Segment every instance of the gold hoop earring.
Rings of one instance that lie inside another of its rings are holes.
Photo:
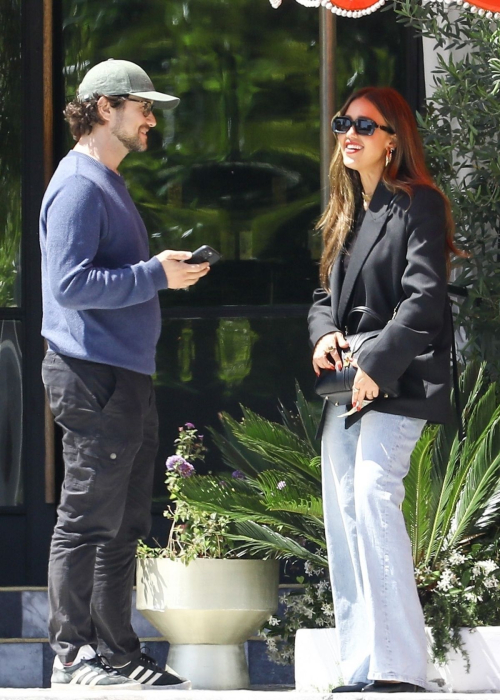
[[[387,148],[386,153],[385,165],[386,167],[391,163],[394,151],[395,150],[391,148]]]

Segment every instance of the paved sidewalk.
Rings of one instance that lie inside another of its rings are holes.
[[[361,693],[345,693],[341,694],[309,693],[298,692],[289,688],[275,689],[258,687],[251,690],[227,691],[214,691],[200,690],[186,691],[164,690],[153,690],[151,695],[146,691],[126,691],[86,690],[82,688],[68,690],[62,689],[53,690],[49,689],[0,689],[0,700],[61,700],[65,698],[73,698],[77,700],[144,700],[148,698],[156,700],[355,700],[366,699],[366,695]],[[500,700],[500,688],[498,693],[471,694],[459,693],[454,694],[438,693],[408,693],[404,695],[405,700]],[[395,694],[385,693],[379,693],[376,700],[395,700]],[[401,693],[396,696],[401,700]]]

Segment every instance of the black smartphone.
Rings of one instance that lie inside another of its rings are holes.
[[[211,247],[207,245],[203,245],[193,252],[191,259],[184,261],[189,264],[197,264],[207,262],[212,265],[219,261],[222,257],[220,253]]]

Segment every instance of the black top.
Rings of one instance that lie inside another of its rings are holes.
[[[400,398],[375,401],[352,419],[356,420],[366,409],[419,418],[439,423],[447,422],[451,418],[450,395],[451,384],[450,355],[452,332],[447,297],[446,244],[446,218],[444,202],[440,193],[427,186],[417,186],[411,198],[404,193],[393,194],[380,182],[366,213],[357,236],[350,249],[349,263],[344,278],[341,256],[334,263],[330,279],[330,290],[319,289],[315,291],[309,315],[310,340],[313,347],[323,335],[344,330],[349,310],[356,306],[367,306],[389,322],[398,303],[402,299],[395,319],[383,329],[374,343],[358,357],[359,366],[380,386],[389,385],[399,378],[402,391]],[[367,330],[367,314],[355,315],[352,333]]]

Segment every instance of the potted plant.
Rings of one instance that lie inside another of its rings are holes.
[[[194,688],[229,690],[249,687],[249,673],[243,644],[278,607],[279,563],[272,559],[251,559],[236,555],[231,538],[231,522],[228,518],[187,503],[182,496],[182,484],[195,476],[194,462],[203,461],[206,449],[194,425],[188,423],[179,430],[175,454],[167,459],[166,481],[173,505],[164,513],[173,522],[166,547],[151,548],[141,544],[138,551],[137,582],[137,608],[170,642],[168,661],[180,674],[190,678]],[[237,481],[240,475],[236,473],[217,480]],[[200,476],[201,480],[213,478]]]

